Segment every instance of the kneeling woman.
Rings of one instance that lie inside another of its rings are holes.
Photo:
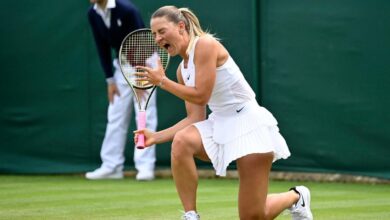
[[[310,192],[305,186],[294,187],[287,192],[267,195],[268,191],[268,179],[273,161],[291,156],[284,138],[280,135],[276,119],[264,108],[259,106],[255,98],[255,94],[246,81],[238,67],[223,45],[211,35],[203,31],[197,18],[189,9],[172,6],[165,6],[155,11],[151,19],[151,28],[157,44],[161,47],[166,49],[171,56],[179,55],[183,60],[177,68],[177,82],[168,79],[161,65],[154,69],[143,67],[144,71],[141,75],[150,82],[184,100],[187,113],[186,117],[171,127],[157,132],[146,130],[136,131],[135,140],[138,134],[143,133],[148,146],[173,140],[171,155],[171,168],[178,193],[185,211],[184,219],[200,219],[196,206],[196,197],[198,178],[194,157],[207,161],[211,161],[217,175],[224,176],[229,163],[236,160],[240,180],[239,187],[238,204],[240,219],[273,219],[286,209],[290,209],[294,219],[312,219],[312,214],[310,210]],[[213,112],[206,118],[206,104]]]

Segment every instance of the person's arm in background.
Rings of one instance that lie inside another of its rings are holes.
[[[129,8],[128,6],[128,11],[126,14],[129,24],[130,32],[136,30],[136,29],[145,28],[145,25],[141,15],[138,9],[132,4],[130,4]]]
[[[88,14],[89,22],[91,27],[99,57],[100,62],[104,71],[105,76],[107,84],[107,89],[109,102],[112,103],[114,99],[115,98],[113,98],[115,94],[120,95],[114,80],[113,75],[113,70],[111,52],[111,48],[109,44],[99,33],[97,29],[97,26],[96,21],[93,16],[91,11],[90,10]]]

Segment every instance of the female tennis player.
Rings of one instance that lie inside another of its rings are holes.
[[[187,113],[187,117],[167,129],[155,132],[146,129],[135,131],[135,142],[138,134],[144,134],[147,146],[172,140],[171,159],[171,167],[177,191],[185,211],[183,219],[200,219],[196,205],[196,196],[198,181],[196,166],[194,158],[198,158],[205,161],[211,161],[217,175],[225,177],[227,167],[231,162],[236,160],[240,181],[239,186],[238,205],[240,219],[275,219],[284,209],[290,209],[293,219],[313,219],[310,207],[310,192],[306,186],[296,186],[283,193],[267,195],[268,191],[268,178],[273,161],[291,156],[288,147],[284,139],[279,132],[276,120],[271,113],[264,108],[259,106],[255,98],[255,94],[244,78],[239,68],[223,45],[212,35],[203,31],[195,14],[187,8],[178,8],[174,6],[164,6],[155,11],[151,18],[151,28],[156,42],[160,47],[165,48],[171,56],[179,55],[183,60],[177,68],[177,77],[178,83],[167,78],[161,65],[157,68],[140,67],[144,70],[141,80],[146,80],[152,83],[184,100]],[[206,104],[213,112],[206,118]]]

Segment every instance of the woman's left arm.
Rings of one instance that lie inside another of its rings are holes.
[[[169,92],[186,101],[199,105],[206,105],[209,100],[214,86],[216,75],[216,70],[218,54],[218,50],[220,50],[220,46],[216,39],[210,36],[206,36],[199,39],[196,45],[194,57],[194,62],[196,70],[195,86],[191,87],[185,86],[167,78],[163,69],[161,66],[158,69],[142,68],[149,73],[146,80],[156,85],[161,84],[161,88]]]

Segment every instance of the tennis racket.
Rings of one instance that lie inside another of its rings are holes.
[[[152,68],[156,68],[158,64],[158,60],[159,58],[165,71],[167,67],[170,59],[169,54],[155,43],[154,38],[150,29],[145,28],[136,30],[127,35],[122,42],[119,53],[119,63],[121,71],[128,84],[129,84],[135,96],[138,106],[139,111],[137,120],[138,130],[146,128],[146,110],[151,97],[156,88],[156,86],[145,81],[140,81],[136,79],[140,78],[136,73],[144,71],[135,67],[138,66],[146,66]],[[145,148],[145,138],[143,134],[139,134],[136,146],[139,150]]]

